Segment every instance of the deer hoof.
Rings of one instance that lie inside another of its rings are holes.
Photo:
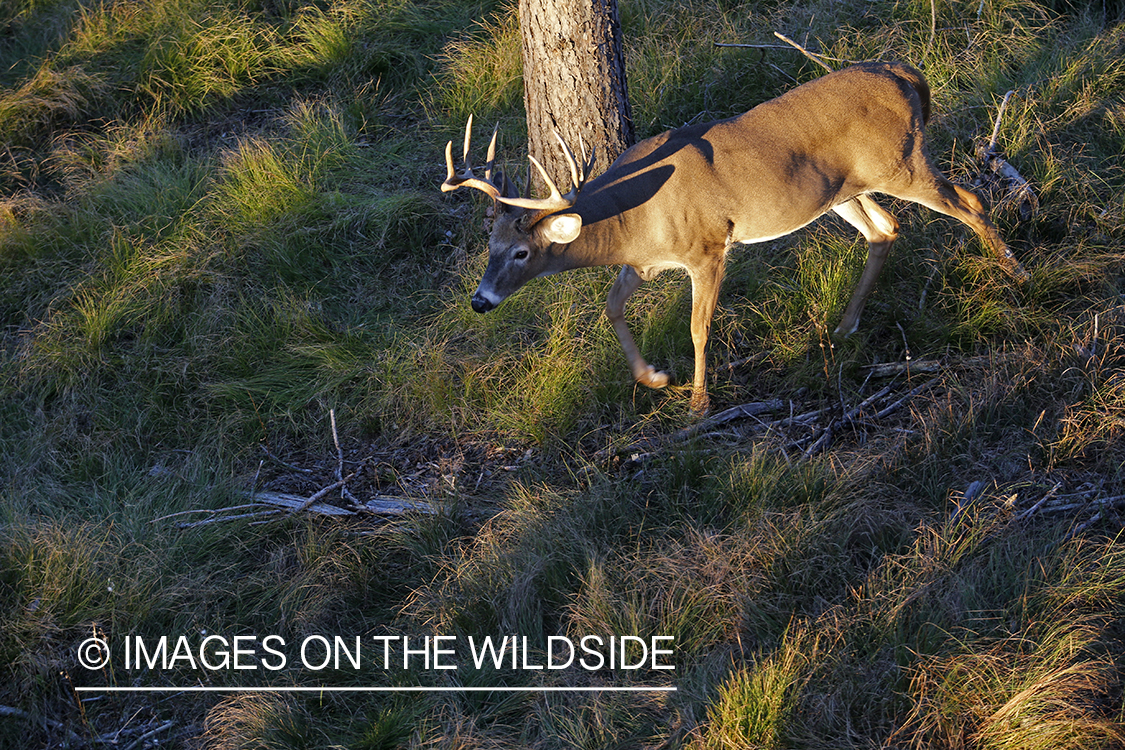
[[[692,396],[690,404],[690,410],[693,415],[697,417],[701,417],[709,411],[710,405],[710,400],[707,392],[695,392]]]
[[[638,382],[651,388],[658,389],[666,387],[670,380],[666,372],[657,371],[652,365],[647,365],[645,370],[635,378]]]

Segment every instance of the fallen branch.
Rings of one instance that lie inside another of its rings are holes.
[[[928,374],[938,372],[942,369],[942,362],[938,360],[908,360],[901,362],[892,362],[869,365],[864,367],[870,377],[877,378],[893,377],[902,374],[908,374],[923,373]]]
[[[985,487],[985,483],[976,479],[968,485],[962,495],[959,501],[955,500],[955,508],[954,512],[951,516],[951,520],[955,520],[972,505],[976,498]]]
[[[1099,510],[1089,519],[1071,529],[1062,539],[1062,544],[1073,538],[1097,522],[1102,519],[1102,511]]]
[[[982,176],[986,167],[1006,185],[1006,189],[1013,201],[1018,201],[1020,215],[1023,220],[1029,219],[1039,211],[1038,199],[1029,182],[1009,163],[1001,156],[998,147],[998,137],[1002,118],[1014,91],[1008,91],[1005,96],[998,110],[991,138],[988,144],[978,148],[977,155],[982,164],[981,173],[974,182],[974,186],[979,186],[983,183]]]
[[[265,453],[268,458],[282,466],[292,471],[308,474],[313,473],[313,470],[296,466],[281,459],[271,452],[269,448],[264,443],[260,443],[259,446],[261,450]]]
[[[1059,482],[1038,501],[1033,506],[1017,515],[1016,520],[1023,520],[1035,513],[1062,488],[1063,483]]]
[[[347,481],[355,476],[356,472],[346,477],[342,478],[316,492],[304,500],[303,504],[296,508],[293,512],[299,512],[307,509],[325,496],[331,491],[345,486]]]
[[[175,528],[182,529],[194,528],[212,524],[250,518],[260,518],[264,516],[275,516],[280,514],[284,511],[274,509],[254,512],[228,515],[216,515],[209,518],[198,521],[177,523]],[[223,509],[219,509],[216,513],[222,512]]]
[[[780,399],[775,399],[767,401],[748,403],[729,408],[710,417],[706,418],[695,424],[680,430],[672,436],[671,441],[682,441],[700,432],[739,418],[753,417],[763,413],[780,410],[785,407],[786,402]]]
[[[436,513],[436,509],[430,502],[380,495],[371,500],[359,503],[352,508],[347,508],[316,502],[320,496],[334,489],[336,485],[330,485],[309,498],[287,493],[273,492],[259,492],[252,495],[255,500],[297,512],[306,511],[332,516],[353,516],[363,512],[381,515],[401,515],[413,511],[431,514]]]
[[[37,720],[47,726],[64,731],[69,735],[70,739],[75,740],[79,739],[77,734],[72,730],[66,727],[64,723],[50,718],[41,716],[37,719],[27,712],[21,709],[5,705],[0,705],[0,717],[9,717],[21,719],[31,722]]]
[[[134,750],[156,735],[174,726],[174,721],[169,720],[164,723],[149,731],[143,734],[127,746],[125,750]]]
[[[399,516],[412,512],[431,514],[437,513],[436,507],[425,501],[380,495],[370,500],[358,503],[349,508],[316,501],[340,484],[334,483],[308,498],[288,493],[262,491],[245,493],[246,497],[251,498],[256,502],[216,509],[199,509],[175,513],[158,520],[194,513],[208,513],[209,517],[201,520],[177,523],[175,528],[184,529],[195,528],[216,523],[248,519],[258,519],[278,517],[301,512],[306,512],[333,517],[353,517],[363,514],[371,514],[385,516]],[[250,512],[233,512],[252,509],[257,509]]]
[[[874,415],[875,420],[881,419],[897,410],[907,401],[917,395],[931,384],[931,380],[916,387],[895,402],[881,410]]]
[[[876,378],[893,377],[902,374],[908,375],[915,374],[930,374],[939,372],[944,369],[984,366],[991,365],[1015,358],[1012,354],[993,354],[992,355],[956,358],[907,360],[899,362],[892,362],[867,365],[862,368],[867,371],[869,377]]]
[[[890,394],[891,388],[887,386],[866,399],[857,406],[849,410],[839,418],[831,421],[828,425],[823,428],[809,447],[805,449],[803,458],[810,458],[829,444],[833,437],[838,431],[855,423],[863,416],[865,412],[879,400]],[[900,408],[904,404],[930,386],[934,381],[932,379],[917,386],[889,405],[882,408],[869,418],[875,420],[882,419]],[[804,440],[793,443],[790,447],[800,447],[801,443],[811,440],[812,436]]]
[[[769,356],[773,352],[769,351],[762,351],[748,357],[732,361],[712,369],[714,374],[725,372],[732,372],[736,369],[747,365],[755,363]]]
[[[1017,520],[1022,520],[1035,513],[1047,515],[1094,507],[1107,508],[1125,505],[1125,495],[1117,495],[1106,497],[1096,497],[1093,491],[1065,494],[1056,494],[1062,483],[1061,482],[1030,508],[1022,512],[1017,516]]]

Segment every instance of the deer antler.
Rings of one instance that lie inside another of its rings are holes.
[[[557,186],[537,159],[529,154],[529,160],[535,167],[548,187],[550,194],[547,198],[540,199],[522,198],[498,198],[503,202],[509,205],[531,209],[537,212],[527,221],[528,225],[532,225],[546,215],[571,208],[574,204],[578,194],[584,186],[594,162],[595,152],[591,152],[589,159],[583,165],[578,162],[573,152],[558,132],[553,131],[566,159],[571,173],[572,188],[566,195],[562,195]],[[585,160],[587,155],[580,137],[580,148]]]
[[[493,183],[491,175],[495,157],[495,149],[498,126],[494,130],[489,146],[485,168],[485,176],[483,180],[476,177],[469,159],[469,150],[473,118],[470,114],[467,124],[464,138],[463,159],[466,168],[462,173],[456,174],[453,166],[452,155],[452,141],[448,141],[445,153],[447,168],[447,177],[441,186],[442,191],[449,192],[463,186],[473,187],[486,193],[496,200],[503,200],[501,188]]]
[[[448,141],[446,149],[447,177],[441,188],[446,193],[463,186],[473,187],[484,192],[496,200],[508,205],[530,209],[536,212],[527,221],[528,227],[549,214],[571,208],[575,202],[578,194],[587,180],[595,158],[596,151],[592,150],[589,158],[584,164],[580,164],[572,151],[558,132],[554,133],[563,151],[571,173],[572,189],[563,196],[540,162],[529,154],[529,160],[536,168],[548,187],[550,194],[547,198],[539,199],[511,197],[504,196],[501,188],[492,182],[491,173],[494,161],[497,132],[495,128],[489,147],[484,180],[476,177],[468,156],[473,118],[470,114],[466,128],[463,156],[465,170],[459,174],[455,173],[452,160],[452,141]],[[580,146],[584,161],[586,157],[585,146],[579,138]]]

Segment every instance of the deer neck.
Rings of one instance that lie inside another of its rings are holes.
[[[621,265],[630,263],[627,239],[629,235],[626,226],[625,217],[620,214],[587,223],[587,215],[579,205],[576,212],[583,216],[584,222],[581,232],[575,240],[568,244],[556,244],[552,246],[553,261],[550,273],[589,267]]]

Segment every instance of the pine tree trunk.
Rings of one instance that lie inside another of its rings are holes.
[[[634,142],[635,137],[626,84],[624,55],[616,0],[519,0],[519,13],[523,45],[524,90],[530,153],[539,159],[560,189],[565,192],[570,182],[570,173],[553,133],[557,129],[580,160],[579,136],[588,151],[595,145],[597,157],[592,173],[596,175],[605,170],[614,159]]]

